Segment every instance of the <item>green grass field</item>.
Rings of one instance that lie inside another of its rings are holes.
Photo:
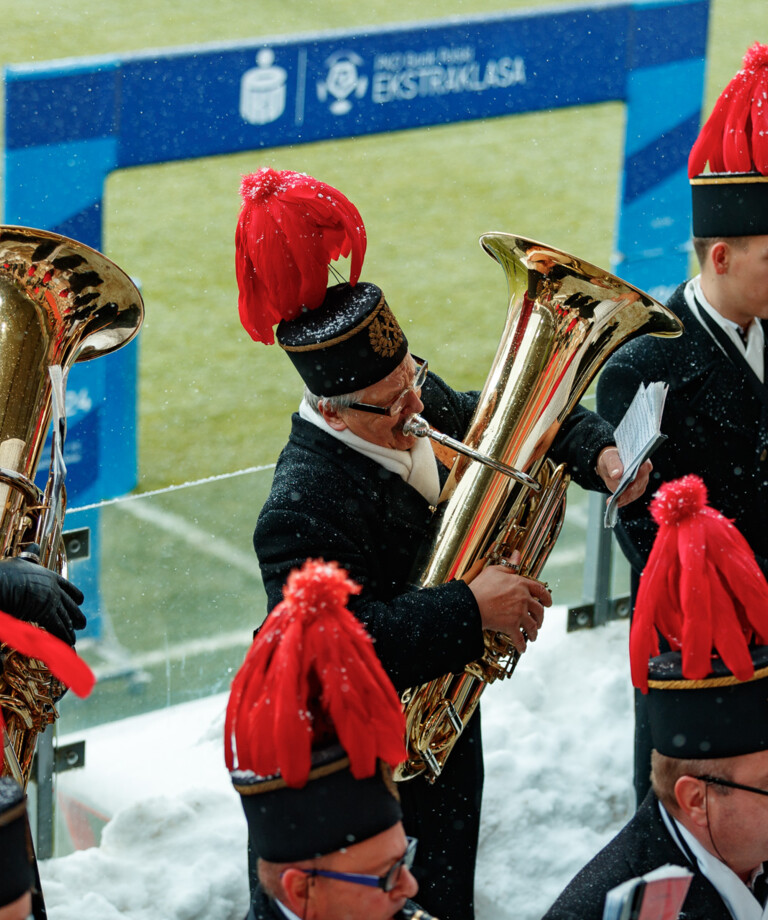
[[[415,350],[457,387],[480,387],[496,347],[506,309],[506,282],[500,269],[476,244],[483,231],[500,230],[537,238],[601,265],[610,265],[623,131],[623,108],[617,103],[132,169],[111,176],[106,195],[105,252],[141,283],[148,313],[141,335],[139,430],[139,492],[143,492],[275,461],[300,394],[299,381],[280,349],[253,344],[238,323],[233,246],[240,176],[265,164],[308,172],[340,188],[357,204],[367,225],[369,244],[363,277],[382,285]],[[269,482],[269,473],[143,500],[153,513],[111,507],[104,512],[104,598],[117,648],[129,652],[132,673],[122,676],[118,661],[100,662],[113,675],[87,705],[66,701],[71,724],[162,705],[226,687],[247,643],[247,633],[264,612],[250,548],[250,531]],[[3,13],[0,63],[7,64],[435,18],[557,4],[517,0],[368,4],[347,0],[188,3],[165,5],[145,0],[50,0],[45,5],[15,4]],[[749,43],[768,39],[764,0],[712,0],[706,110],[738,67]],[[554,577],[557,602],[579,601],[585,506],[577,493],[571,521],[555,552],[566,560]],[[219,646],[195,644],[212,636],[224,637]],[[126,685],[137,691],[126,708]]]

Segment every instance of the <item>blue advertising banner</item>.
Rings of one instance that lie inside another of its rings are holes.
[[[642,286],[668,285],[685,274],[689,215],[684,164],[698,127],[702,93],[709,0],[649,0],[554,8],[386,27],[361,32],[344,31],[37,65],[19,65],[6,69],[6,174],[5,221],[53,229],[99,247],[101,240],[101,196],[106,175],[118,168],[168,161],[613,100],[626,100],[628,113],[616,260],[628,279]],[[632,208],[631,231],[625,233],[624,207]],[[650,272],[643,272],[643,260],[653,262]],[[660,248],[669,258],[657,260]],[[637,222],[645,227],[639,240]]]
[[[121,166],[152,162],[159,158],[177,158],[183,149],[195,156],[395,130],[619,98],[623,89],[627,7],[611,7],[600,9],[433,24],[362,34],[343,33],[304,41],[280,41],[210,53],[203,67],[199,53],[179,54],[169,60],[138,60],[125,67],[121,118],[124,126],[118,160]],[[148,118],[155,126],[151,146],[137,141]],[[586,27],[594,35],[585,55],[581,38]],[[549,55],[546,48],[556,40],[558,55]]]

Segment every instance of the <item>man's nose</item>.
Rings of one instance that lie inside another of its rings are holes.
[[[410,869],[403,867],[400,871],[396,884],[391,893],[394,897],[405,897],[411,899],[418,893],[418,883]]]
[[[417,391],[414,390],[410,390],[403,410],[411,414],[418,414],[423,410],[424,405],[419,396]]]

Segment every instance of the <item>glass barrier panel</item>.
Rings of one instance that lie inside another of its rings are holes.
[[[93,529],[91,549],[99,558],[97,583],[89,588],[80,583],[84,562],[70,563],[69,578],[87,591],[88,629],[76,647],[99,677],[91,697],[82,701],[69,692],[61,702],[57,733],[58,746],[85,740],[85,766],[56,776],[55,855],[98,844],[103,827],[118,809],[151,796],[200,784],[220,790],[227,807],[240,816],[238,799],[232,796],[222,754],[223,716],[230,684],[266,611],[266,599],[252,542],[253,527],[272,483],[272,467],[108,503],[95,510],[71,510],[66,517],[67,532],[89,525]],[[551,589],[555,605],[552,616],[565,616],[565,607],[581,603],[584,597],[584,561],[588,523],[588,494],[576,486],[569,487],[566,521],[541,576]],[[619,564],[614,589],[626,593],[626,573]]]

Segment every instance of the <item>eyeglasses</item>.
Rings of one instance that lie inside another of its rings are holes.
[[[768,797],[768,790],[741,784],[718,777],[707,775],[703,775],[695,777],[709,784],[717,785],[729,788],[738,789],[754,793]]]
[[[410,393],[422,389],[428,373],[428,362],[415,359],[418,363],[415,376],[413,382],[401,392],[391,404],[385,407],[355,402],[350,404],[349,408],[365,412],[393,417],[399,414],[403,409]]]
[[[407,836],[407,846],[405,852],[401,858],[395,862],[385,875],[381,877],[355,873],[346,873],[317,869],[308,870],[308,874],[313,877],[319,876],[325,878],[349,882],[382,889],[385,892],[391,892],[397,885],[403,868],[410,870],[413,864],[418,840]]]

